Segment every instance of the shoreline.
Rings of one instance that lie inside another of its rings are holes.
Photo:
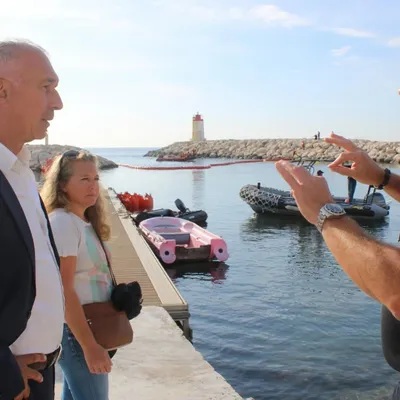
[[[47,145],[41,144],[36,145],[28,144],[27,143],[27,147],[31,152],[30,168],[36,172],[40,172],[42,165],[44,165],[47,159],[55,157],[57,155],[69,150],[85,150],[75,146],[52,144]],[[118,166],[116,163],[103,157],[96,155],[99,163],[99,169],[102,170],[106,169],[117,168]]]
[[[286,158],[290,159],[302,157],[304,159],[311,159],[323,162],[331,162],[343,151],[332,145],[327,143],[322,139],[318,140],[310,139],[253,139],[237,140],[227,139],[225,140],[209,140],[198,142],[187,141],[183,142],[177,142],[159,149],[147,152],[144,157],[156,157],[161,154],[168,155],[179,155],[183,153],[191,153],[195,150],[197,158],[218,158],[241,159],[257,159],[272,160],[276,158]],[[400,142],[392,142],[376,141],[356,139],[352,141],[360,148],[368,153],[372,159],[380,163],[389,164],[400,164]],[[304,149],[302,149],[302,142],[304,142]]]

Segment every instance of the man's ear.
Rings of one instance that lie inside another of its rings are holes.
[[[0,78],[0,101],[3,101],[7,99],[8,95],[7,81],[3,78]]]

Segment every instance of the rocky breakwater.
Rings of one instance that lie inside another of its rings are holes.
[[[46,160],[52,158],[57,155],[69,150],[82,150],[81,148],[70,146],[57,145],[28,145],[29,150],[31,151],[31,155],[30,166],[32,170],[38,172],[41,170],[41,166],[45,164]],[[98,155],[99,169],[106,169],[115,168],[119,166],[112,161],[99,156]]]
[[[190,141],[184,142],[177,142],[157,150],[148,152],[145,156],[154,157],[161,154],[178,155],[195,150],[198,158],[222,158],[245,159],[266,159],[287,158],[292,159],[296,151],[296,158],[301,157],[304,159],[313,159],[321,161],[332,161],[340,154],[342,150],[321,140],[285,139],[251,139],[247,140],[211,140],[194,143]],[[400,142],[387,142],[363,140],[353,140],[357,146],[365,151],[375,160],[381,163],[396,164],[400,164]],[[304,148],[302,148],[302,142],[304,142]]]

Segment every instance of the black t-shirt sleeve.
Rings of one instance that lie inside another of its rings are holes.
[[[400,372],[400,321],[396,319],[388,309],[384,306],[382,306],[381,319],[381,336],[383,353],[386,360],[389,365],[394,369]]]

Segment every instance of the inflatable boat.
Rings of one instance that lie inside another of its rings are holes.
[[[249,184],[241,188],[239,195],[256,213],[271,213],[281,215],[286,215],[301,216],[295,200],[289,191],[284,191],[272,188]],[[341,205],[348,215],[355,219],[376,220],[383,219],[389,215],[390,207],[381,193],[377,192],[369,187],[368,191],[364,199],[360,199],[354,198],[351,203],[347,203],[345,197],[341,197],[333,196],[335,202]]]
[[[172,217],[156,217],[142,221],[139,225],[139,229],[158,258],[167,264],[171,264],[177,261],[208,261],[217,260],[222,262],[227,260],[229,256],[226,242],[220,237],[198,226],[198,225],[183,219]]]
[[[135,224],[138,226],[141,222],[150,218],[161,217],[174,217],[184,219],[192,222],[204,227],[207,223],[208,214],[204,210],[190,211],[180,199],[176,199],[175,204],[178,210],[179,211],[174,211],[170,209],[158,209],[150,211],[132,213],[131,217]]]

